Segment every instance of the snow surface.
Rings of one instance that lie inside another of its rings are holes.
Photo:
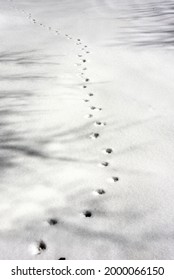
[[[48,0],[0,0],[0,141],[0,259],[90,259],[174,259],[174,203],[174,179],[173,175],[174,157],[174,85],[173,81],[174,67],[173,38],[173,1],[137,0]]]

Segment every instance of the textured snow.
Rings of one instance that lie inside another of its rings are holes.
[[[98,259],[174,259],[174,204],[174,179],[173,175],[174,157],[174,85],[173,81],[174,67],[173,38],[172,24],[174,11],[172,1],[136,0],[58,0],[18,0],[10,1],[0,0],[0,130],[0,259]]]

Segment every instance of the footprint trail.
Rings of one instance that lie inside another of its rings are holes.
[[[99,128],[101,132],[92,132],[89,136],[89,141],[94,140],[94,144],[97,150],[101,150],[105,155],[105,159],[98,164],[98,168],[110,168],[111,164],[110,163],[109,158],[113,152],[112,147],[106,148],[101,147],[97,144],[98,140],[102,137],[102,130],[109,124],[102,120],[101,120],[103,108],[97,105],[93,105],[93,101],[95,96],[92,86],[92,80],[89,75],[90,71],[90,59],[91,49],[88,49],[88,45],[84,44],[82,39],[80,38],[75,39],[71,34],[63,33],[60,27],[55,29],[51,26],[39,21],[35,18],[29,13],[23,9],[19,9],[15,3],[15,1],[11,0],[13,7],[16,10],[23,13],[26,17],[33,25],[38,25],[40,28],[44,28],[46,32],[49,32],[55,35],[63,37],[73,43],[76,49],[77,53],[77,60],[74,66],[76,67],[75,70],[77,69],[79,75],[82,79],[82,88],[85,89],[85,95],[87,95],[87,98],[82,97],[82,101],[86,103],[92,103],[87,109],[87,111],[84,117],[86,119],[96,119],[91,124],[91,131],[93,126]],[[32,255],[39,255],[44,253],[49,247],[42,239],[41,241],[32,243],[29,249]],[[109,188],[106,192],[108,185],[119,182],[119,178],[117,176],[113,176],[107,180],[106,178],[105,188],[94,189],[93,194],[94,194],[100,197],[105,197],[106,193],[109,192]],[[95,217],[95,208],[90,210],[82,210],[81,214],[87,219]],[[59,220],[56,218],[50,218],[47,222],[50,228],[54,228],[59,227]],[[57,259],[60,260],[66,260],[65,256]],[[89,114],[89,110],[93,112],[93,114]],[[88,85],[90,89],[88,92]],[[89,189],[89,196],[91,191]]]

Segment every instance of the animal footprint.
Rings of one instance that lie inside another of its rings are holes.
[[[29,249],[32,255],[38,255],[40,254],[47,249],[47,247],[44,241],[40,240],[42,241],[40,241],[37,243],[31,244]]]
[[[105,126],[106,124],[107,123],[103,122],[98,121],[93,124],[96,126]]]
[[[101,111],[102,109],[103,108],[98,108],[94,106],[91,106],[90,109],[92,110]]]
[[[115,183],[119,181],[119,178],[114,176],[114,177],[109,178],[108,181],[112,183]]]
[[[107,162],[101,162],[100,165],[102,167],[108,167],[109,165],[109,163]]]
[[[98,107],[94,110],[98,111],[102,111],[102,108]]]
[[[92,212],[88,210],[87,210],[83,212],[83,215],[87,218],[93,217],[92,216]]]
[[[88,119],[93,117],[93,115],[91,114],[89,114],[84,117]]]
[[[110,154],[114,151],[110,148],[108,148],[102,151],[107,154]]]
[[[95,110],[97,108],[95,106],[91,106],[90,108],[91,110]]]
[[[92,133],[90,136],[91,139],[96,139],[100,136],[99,133]]]
[[[104,195],[106,193],[105,190],[101,189],[99,189],[93,192],[95,193],[93,194],[98,195]]]
[[[52,226],[56,225],[58,222],[58,220],[56,219],[52,219],[52,218],[48,220],[48,224]]]

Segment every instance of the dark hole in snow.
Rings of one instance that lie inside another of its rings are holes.
[[[83,211],[85,212],[83,213],[85,217],[89,218],[92,217],[92,212],[88,210],[85,210],[87,211]]]
[[[40,241],[39,246],[38,245],[39,250],[46,250],[47,247],[44,241]]]
[[[95,125],[101,126],[105,126],[106,124],[106,123],[98,121],[94,123],[96,124]]]
[[[94,117],[93,116],[92,114],[89,114],[85,117],[90,118]]]
[[[110,148],[108,148],[104,151],[106,151],[106,153],[110,154],[114,151]]]
[[[109,166],[109,163],[107,162],[102,162],[101,165],[105,167]]]
[[[94,133],[89,136],[92,138],[98,138],[100,136],[99,133]]]
[[[102,189],[98,189],[97,192],[100,196],[101,195],[105,194],[105,191]]]
[[[115,182],[119,181],[119,178],[117,177],[112,177],[113,182]]]
[[[49,225],[54,226],[52,225],[56,225],[58,222],[58,220],[57,219],[49,219],[48,221]]]
[[[97,108],[95,106],[91,106],[90,108],[91,110],[95,110]]]

